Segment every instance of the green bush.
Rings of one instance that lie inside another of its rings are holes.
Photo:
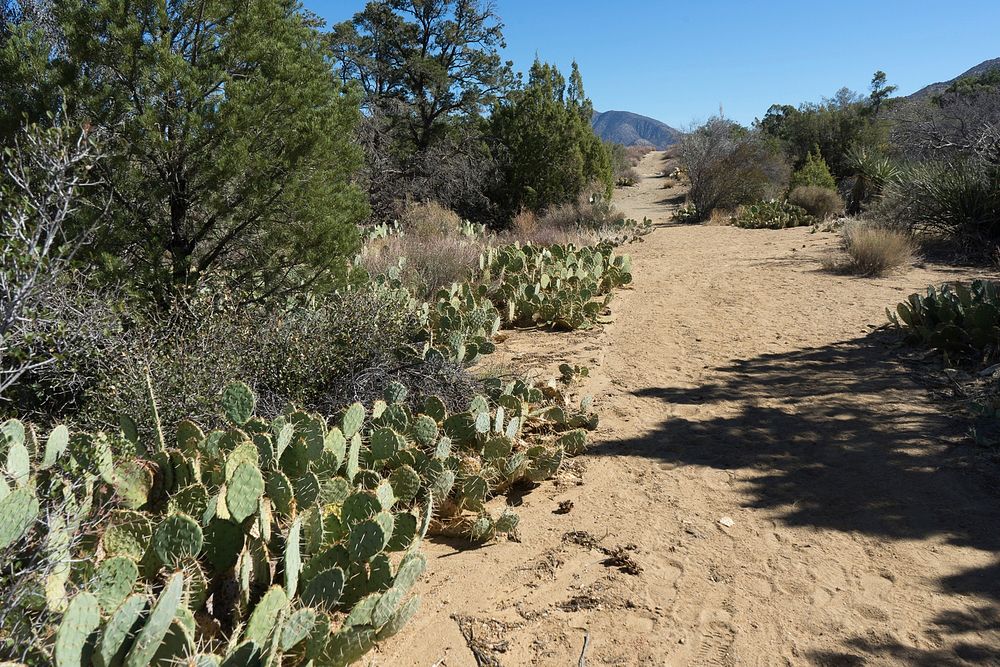
[[[631,283],[631,261],[627,255],[614,257],[612,244],[605,242],[592,247],[577,248],[573,245],[540,247],[511,245],[488,251],[483,258],[484,269],[480,280],[484,283],[497,285],[486,293],[498,309],[505,324],[517,326],[545,326],[564,329],[590,328],[610,300],[612,289]]]
[[[584,94],[581,79],[575,64],[569,84],[555,67],[536,61],[530,71],[528,83],[524,88],[513,92],[495,106],[489,121],[491,135],[495,143],[502,176],[494,197],[499,206],[511,217],[524,208],[536,211],[573,201],[594,182],[601,186],[606,197],[610,197],[614,184],[611,163],[606,147],[594,133],[591,124],[592,106]]]
[[[780,200],[771,200],[743,207],[737,214],[734,222],[735,226],[750,229],[782,229],[792,227],[811,225],[817,222],[803,208]]]
[[[1000,352],[1000,281],[975,280],[968,286],[959,283],[953,285],[945,284],[938,287],[929,287],[925,295],[912,294],[906,302],[898,304],[895,314],[887,309],[886,313],[891,322],[902,329],[910,340],[927,345],[943,352],[951,358],[975,355],[983,360],[997,357]]]
[[[386,383],[395,379],[412,386],[415,392],[440,394],[451,407],[478,384],[456,364],[425,362],[408,349],[420,338],[423,326],[412,297],[404,291],[376,285],[347,289],[329,297],[288,303],[288,309],[235,304],[222,289],[206,287],[166,312],[142,308],[121,292],[76,289],[62,284],[49,298],[45,317],[37,319],[28,335],[52,334],[59,341],[56,360],[22,377],[1,409],[45,421],[67,420],[94,429],[116,421],[118,414],[147,403],[146,373],[148,368],[155,394],[162,398],[161,417],[170,424],[188,416],[211,426],[215,418],[215,398],[226,378],[252,378],[260,413],[272,418],[290,402],[328,414],[355,400],[371,401],[378,397]],[[148,432],[151,424],[142,421],[143,432]]]
[[[674,221],[682,223],[691,223],[700,221],[702,216],[701,216],[696,206],[690,202],[680,207],[674,213],[672,217]]]
[[[803,166],[792,174],[789,186],[793,189],[800,186],[816,186],[836,191],[836,183],[817,145],[814,151],[809,152],[806,157]]]

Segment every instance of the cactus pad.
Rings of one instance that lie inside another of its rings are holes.
[[[377,460],[382,460],[390,458],[400,451],[405,448],[405,441],[403,437],[390,428],[383,427],[376,430],[372,433],[371,440],[371,452],[373,457]]]
[[[250,463],[241,463],[234,471],[226,489],[226,504],[232,517],[236,522],[241,523],[255,512],[260,498],[264,490],[264,480],[258,468]]]
[[[55,649],[55,662],[57,667],[77,667],[90,661],[90,657],[85,653],[91,641],[91,636],[100,625],[100,608],[97,598],[88,592],[84,592],[77,595],[71,602],[61,622],[56,636]]]
[[[348,552],[354,561],[367,561],[384,549],[392,535],[394,522],[392,515],[381,511],[375,518],[356,524],[350,531],[348,543]]]
[[[289,597],[294,597],[297,591],[299,577],[302,566],[300,547],[301,519],[296,519],[289,529],[285,544],[284,569],[284,580],[287,591]]]
[[[66,426],[59,424],[50,434],[47,440],[43,457],[40,467],[44,469],[51,467],[67,448],[69,443],[69,432]]]
[[[363,405],[359,403],[354,403],[345,411],[342,421],[342,432],[345,438],[349,439],[359,432],[364,422],[366,415],[366,411]]]
[[[243,425],[252,417],[255,405],[255,398],[252,391],[245,383],[239,382],[230,383],[223,391],[220,400],[223,412],[229,420],[238,425]]]
[[[185,559],[196,557],[200,553],[203,543],[203,533],[197,522],[192,518],[184,514],[177,513],[168,516],[160,523],[152,537],[152,550],[160,562],[171,567],[175,567]]]
[[[384,398],[387,404],[401,403],[405,400],[408,394],[408,390],[406,386],[397,381],[391,381],[384,391]]]
[[[438,428],[437,423],[434,418],[426,415],[421,415],[416,418],[411,427],[412,434],[417,443],[423,446],[428,447],[432,446],[436,440],[438,433]]]
[[[307,605],[321,607],[331,612],[335,609],[344,591],[345,577],[344,571],[337,567],[333,567],[313,575],[305,587],[301,595],[302,602]]]
[[[252,641],[259,646],[265,646],[274,628],[279,616],[288,606],[288,597],[281,586],[272,586],[259,601],[250,617],[243,635],[245,639]]]
[[[389,481],[395,496],[399,502],[404,504],[408,503],[415,498],[421,487],[421,479],[418,473],[410,465],[404,465],[395,469],[389,476]]]
[[[140,594],[135,594],[128,597],[113,613],[103,629],[101,638],[93,657],[95,667],[109,667],[122,664],[128,647],[127,639],[136,634],[141,626],[142,615],[148,604],[147,596]]]
[[[306,639],[315,627],[319,616],[315,610],[305,607],[294,612],[285,620],[281,629],[280,642],[281,651],[287,652]]]
[[[102,610],[106,613],[110,613],[121,604],[132,592],[139,575],[138,567],[134,561],[126,557],[118,556],[103,560],[96,570],[91,589],[95,594]]]
[[[180,603],[183,590],[183,573],[177,572],[171,576],[152,609],[142,629],[137,636],[134,643],[125,660],[124,667],[148,667],[157,649],[167,634]]]
[[[0,501],[0,551],[4,550],[22,538],[33,525],[39,514],[39,503],[31,489],[25,487],[14,490]]]

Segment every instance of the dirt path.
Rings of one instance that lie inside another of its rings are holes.
[[[980,472],[982,454],[961,444],[961,428],[939,412],[903,362],[894,337],[872,329],[884,322],[883,309],[918,288],[956,276],[953,270],[928,265],[882,281],[837,277],[821,272],[819,260],[836,243],[834,235],[801,230],[763,231],[668,224],[671,206],[661,178],[650,177],[618,197],[617,205],[631,215],[652,217],[658,228],[642,243],[631,246],[636,284],[612,303],[615,321],[598,332],[564,334],[518,333],[500,347],[506,364],[550,374],[561,360],[592,366],[587,390],[595,395],[602,420],[592,452],[575,460],[555,483],[544,484],[520,499],[521,539],[472,549],[460,544],[431,543],[423,607],[404,633],[374,659],[377,665],[578,665],[587,636],[586,665],[1000,665],[1000,504],[996,479]],[[623,572],[600,550],[563,539],[569,531],[586,531],[607,548],[622,547],[643,569],[637,576]],[[643,174],[658,172],[662,155],[653,153],[639,167]],[[552,513],[563,499],[575,504],[568,514]]]

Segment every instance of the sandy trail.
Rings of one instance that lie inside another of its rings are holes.
[[[1000,499],[981,452],[962,444],[962,426],[944,416],[921,387],[894,336],[878,331],[886,306],[931,283],[971,274],[929,264],[881,281],[835,276],[820,271],[820,258],[836,244],[835,235],[803,229],[772,231],[669,224],[673,203],[660,178],[651,176],[617,196],[617,205],[630,215],[652,217],[658,228],[642,243],[630,246],[636,283],[612,303],[615,320],[600,331],[559,334],[517,332],[499,348],[502,363],[551,375],[562,360],[592,367],[586,390],[594,395],[603,420],[591,452],[575,460],[559,478],[511,501],[521,516],[521,539],[472,549],[461,543],[432,542],[422,610],[404,632],[374,658],[377,665],[577,665],[587,636],[586,665],[1000,665]],[[620,571],[603,552],[562,539],[570,531],[587,531],[608,547],[625,546],[643,569],[637,576]],[[660,171],[663,154],[651,153],[639,167],[644,175]],[[563,499],[575,503],[568,514],[552,513]]]

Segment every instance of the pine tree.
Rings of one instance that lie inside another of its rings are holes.
[[[575,66],[568,87],[564,77],[554,66],[536,60],[530,71],[527,85],[496,106],[490,120],[490,129],[503,170],[502,185],[495,195],[501,208],[511,214],[524,207],[536,210],[575,200],[591,182],[599,183],[609,197],[613,186],[610,159],[606,148],[591,128],[592,105],[585,95],[579,70]]]
[[[107,159],[101,162],[105,198],[111,205],[93,251],[163,303],[210,272],[256,298],[288,290],[335,284],[346,269],[345,258],[354,252],[359,242],[356,226],[367,210],[362,194],[350,183],[361,158],[350,137],[359,116],[359,96],[337,81],[325,59],[326,48],[317,24],[292,0],[141,0],[127,4],[116,0],[52,0],[51,18],[62,43],[48,58],[44,68],[61,74],[63,98],[46,102],[49,107],[64,105],[72,119],[99,132]]]
[[[790,189],[800,186],[816,186],[836,190],[836,183],[817,145],[808,153],[803,166],[792,175],[790,183]]]

